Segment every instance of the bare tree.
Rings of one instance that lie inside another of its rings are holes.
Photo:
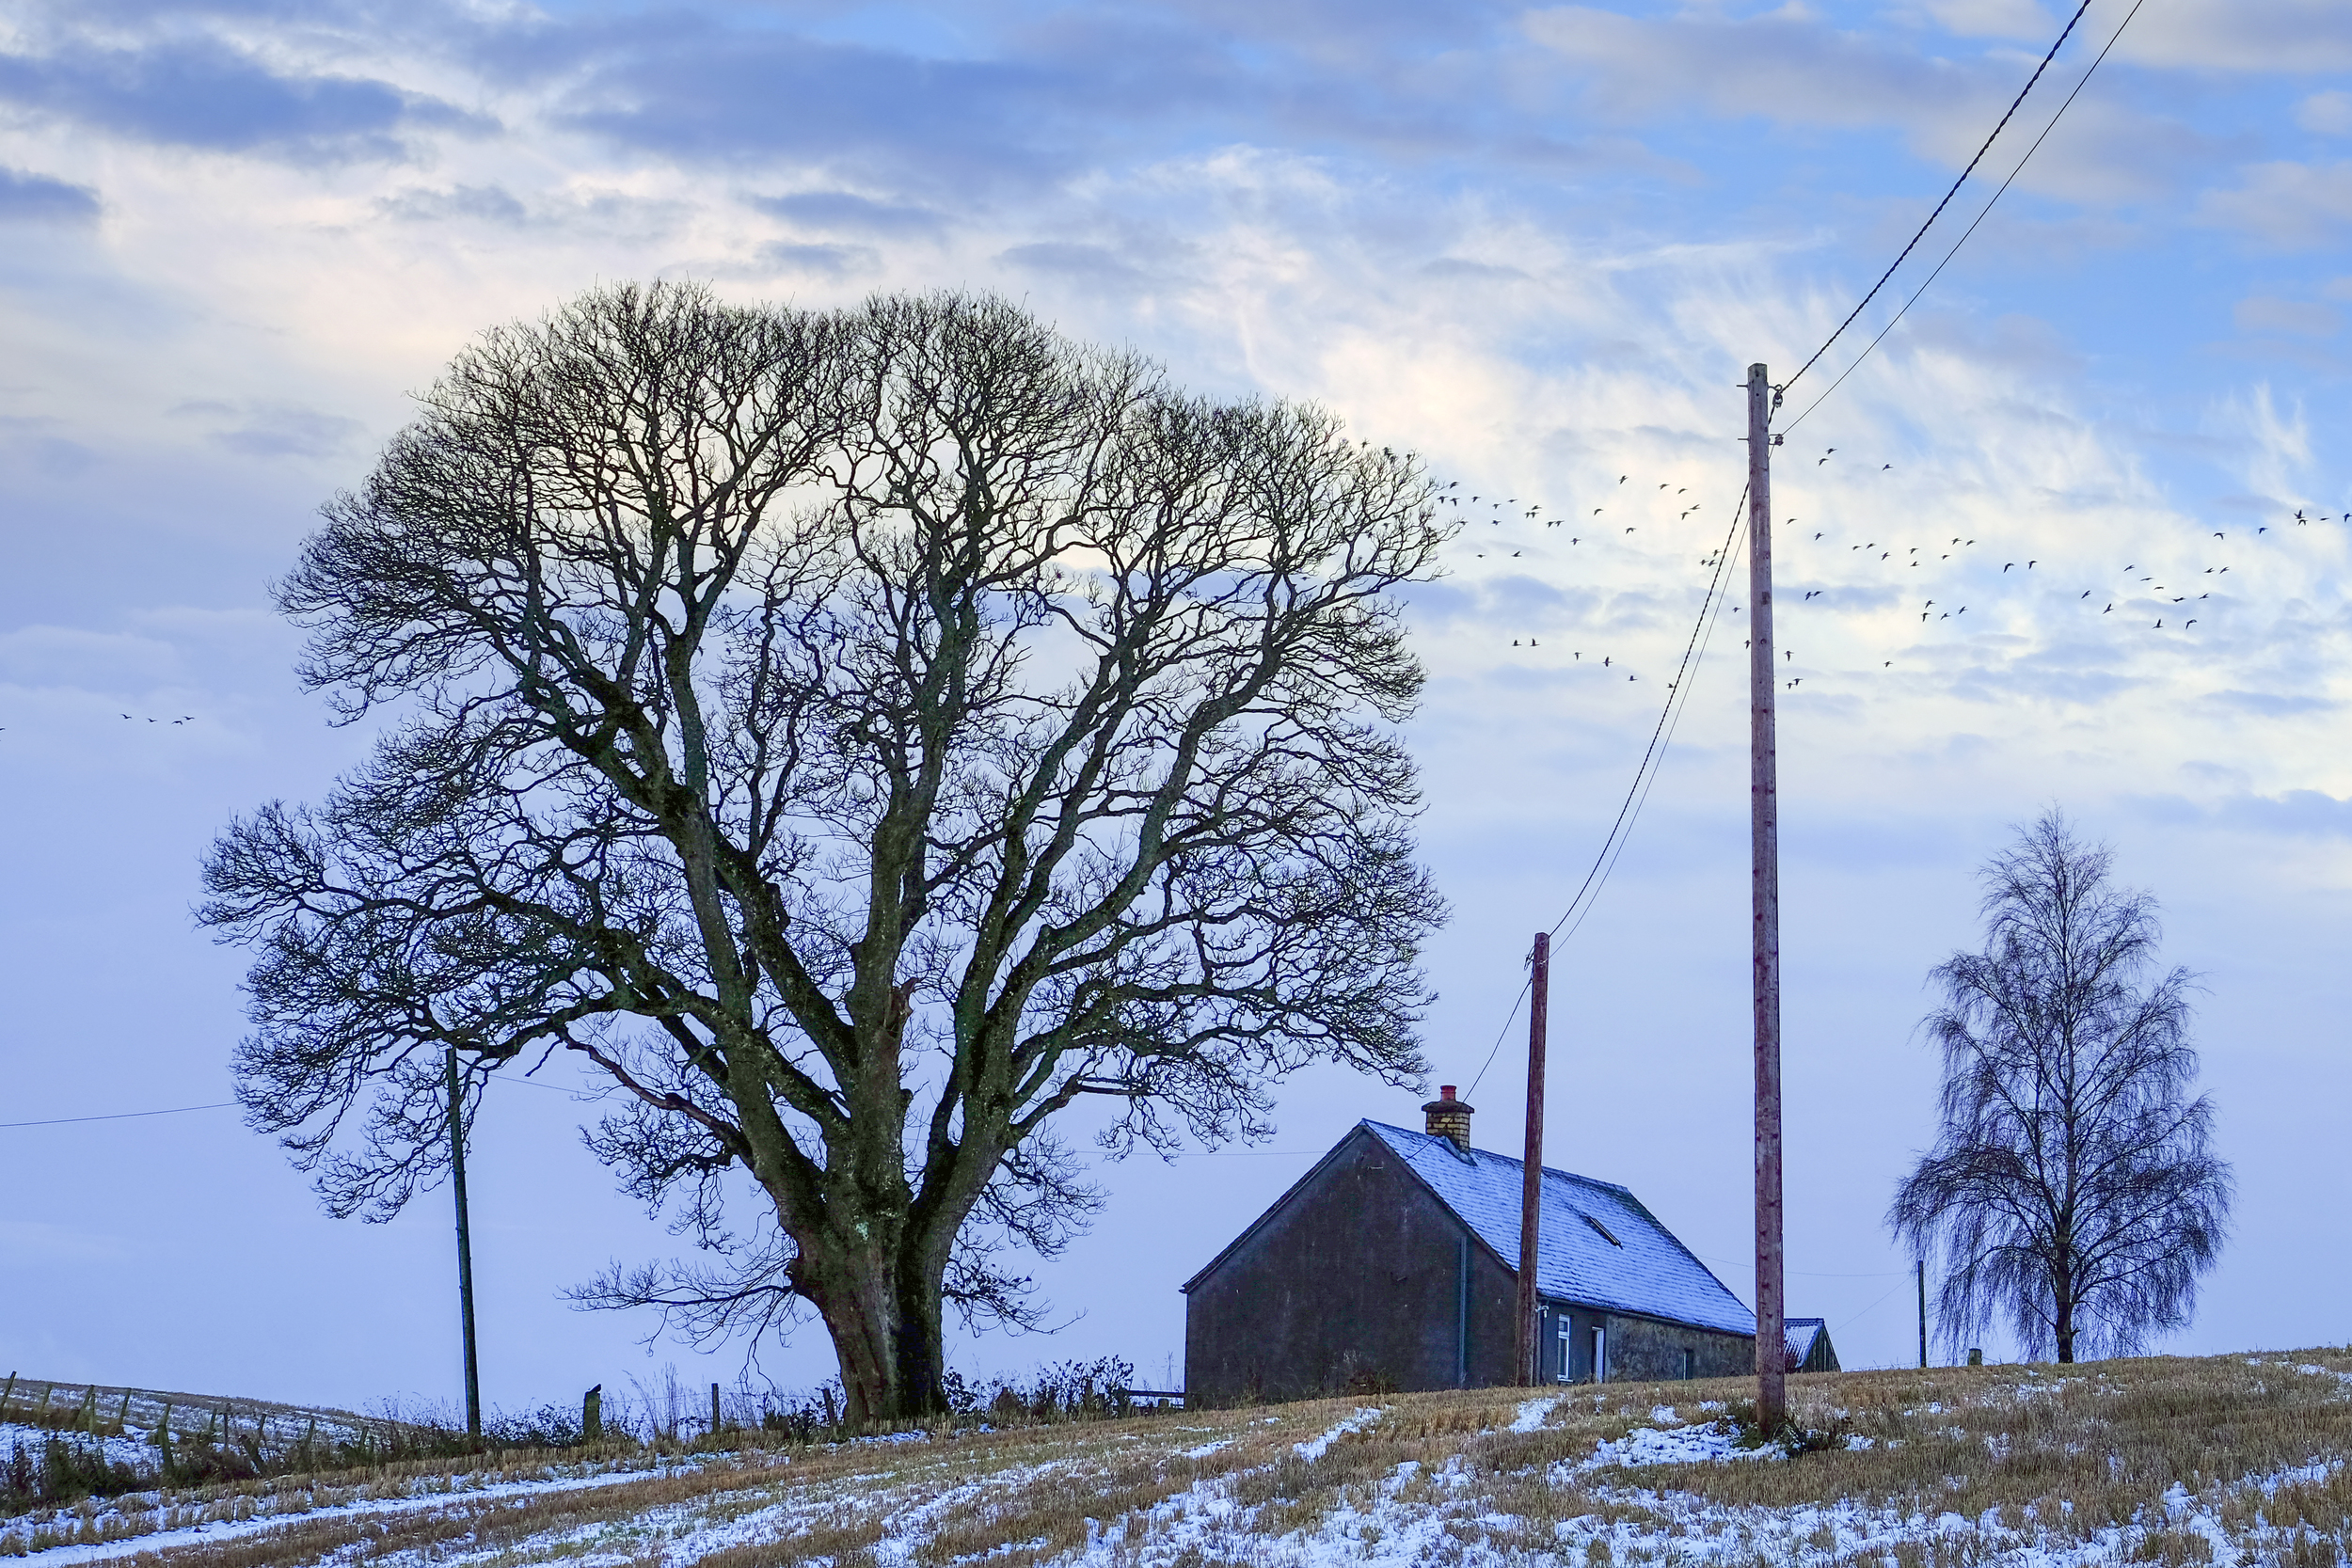
[[[728,308],[691,286],[591,293],[538,324],[493,330],[456,358],[358,492],[332,502],[278,599],[310,634],[304,677],[349,720],[391,719],[371,757],[315,808],[272,803],[225,832],[207,863],[206,923],[258,948],[239,1089],[255,1127],[282,1134],[338,1212],[389,1213],[440,1170],[438,1051],[454,1044],[479,1075],[532,1052],[572,1051],[626,1098],[589,1135],[635,1195],[676,1212],[718,1262],[678,1271],[614,1269],[587,1296],[669,1308],[689,1329],[723,1333],[813,1308],[834,1338],[852,1418],[907,1417],[941,1407],[943,1303],[1020,1323],[1034,1310],[1004,1251],[1057,1247],[1097,1201],[1050,1119],[1084,1095],[1114,1103],[1108,1148],[1263,1133],[1271,1082],[1311,1061],[1340,1061],[1399,1084],[1420,1077],[1418,946],[1444,911],[1412,853],[1417,777],[1395,734],[1422,687],[1392,590],[1429,574],[1446,530],[1413,458],[1353,441],[1314,408],[1186,397],[1140,358],[1076,347],[1003,301],[953,295],[880,298],[841,315]]]
[[[2233,1185],[2229,1165],[2211,1152],[2212,1103],[2192,1092],[2198,1058],[2188,1040],[2190,975],[2177,968],[2156,975],[2157,912],[2153,897],[2110,883],[2111,851],[2078,840],[2062,815],[2049,811],[1984,868],[1986,950],[1956,955],[1931,974],[1947,1000],[1925,1024],[1944,1053],[1940,1138],[1898,1190],[1888,1223],[1922,1257],[1941,1256],[1940,1323],[1954,1342],[2005,1318],[2027,1354],[2128,1353],[2152,1334],[2184,1325],[2193,1311],[2198,1276],[2212,1266],[2224,1238]]]

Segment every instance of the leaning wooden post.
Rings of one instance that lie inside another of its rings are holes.
[[[121,1435],[127,1433],[127,1418],[132,1397],[130,1390],[126,1388],[123,1394],[119,1410],[115,1429],[117,1435]]]
[[[18,1374],[12,1370],[7,1378],[5,1389],[0,1389],[0,1420],[4,1420],[12,1402],[13,1389]]]
[[[1517,1287],[1515,1344],[1518,1382],[1531,1386],[1540,1380],[1540,1301],[1537,1285],[1543,1158],[1543,1134],[1548,1014],[1549,932],[1534,934],[1531,963],[1531,1007],[1523,1170],[1522,1222]]]
[[[1750,614],[1753,974],[1755,1078],[1755,1166],[1757,1418],[1762,1431],[1776,1433],[1786,1423],[1786,1347],[1783,1237],[1779,932],[1778,927],[1775,672],[1773,655],[1770,431],[1773,394],[1764,363],[1751,365],[1748,381]]]
[[[154,1440],[159,1450],[162,1471],[167,1481],[172,1463],[169,1422],[172,1405],[167,1399],[164,1403],[154,1435]]]
[[[76,1425],[91,1436],[97,1434],[96,1398],[96,1385],[87,1387],[82,1408],[76,1415]]]

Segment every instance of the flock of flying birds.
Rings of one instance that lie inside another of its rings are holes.
[[[1570,548],[1619,543],[1655,522],[1660,501],[1671,503],[1678,524],[1703,513],[1703,504],[1672,481],[1630,490],[1631,475],[1619,475],[1616,492],[1601,505],[1577,508],[1573,515],[1547,515],[1547,508],[1514,498],[1463,492],[1457,481],[1438,491],[1439,506],[1453,509],[1467,524],[1456,542],[1478,559],[1518,559],[1538,540],[1528,531],[1562,530]],[[2211,530],[2213,565],[2162,570],[2151,562],[2129,562],[2104,585],[2080,589],[2073,603],[2090,615],[2149,615],[2148,632],[2185,632],[2209,619],[2208,601],[2225,588],[2231,562],[2220,559],[2233,536],[2245,546],[2289,528],[2338,522],[2352,524],[2352,512],[2336,516],[2306,506],[2276,523]],[[1968,587],[1946,590],[1942,600],[1918,586],[1947,580],[1939,569],[1948,562],[1991,564],[1976,539],[1961,533],[1925,545],[1898,545],[1890,534],[1846,545],[1842,553],[1860,563],[1899,574],[1927,567],[1927,574],[1907,584],[1921,594],[1915,606],[1923,628],[1965,616]],[[1838,546],[1826,529],[1805,531],[1791,515],[1774,547],[1779,613],[1825,599],[1833,606],[1851,589],[1804,586],[1790,579],[1814,573]],[[2041,556],[2002,560],[1994,579],[2007,583],[2052,576]],[[1639,677],[1615,652],[1601,653],[1597,666],[1635,683]],[[1540,639],[1532,634],[1511,639],[1513,648],[1541,648]],[[1838,451],[1833,446],[1813,460],[1817,471],[1827,467]],[[1721,564],[1719,550],[1700,556],[1698,565],[1711,570]],[[1881,590],[1864,589],[1872,609],[1882,608]],[[1800,688],[1804,677],[1790,673],[1783,683],[1788,690]],[[1584,664],[1582,649],[1570,649],[1572,664]],[[1883,464],[1875,473],[1892,473],[1893,464]]]

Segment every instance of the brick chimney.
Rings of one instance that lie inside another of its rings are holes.
[[[1442,1085],[1439,1100],[1424,1103],[1425,1130],[1428,1134],[1449,1138],[1464,1153],[1470,1152],[1470,1134],[1473,1107],[1456,1099],[1455,1085]]]

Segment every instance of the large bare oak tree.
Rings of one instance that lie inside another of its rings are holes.
[[[941,1406],[943,1304],[1018,1318],[1027,1306],[1004,1249],[1058,1245],[1092,1200],[1051,1119],[1083,1096],[1108,1097],[1113,1145],[1263,1131],[1271,1081],[1311,1061],[1343,1062],[1396,1083],[1418,1077],[1419,945],[1443,911],[1413,856],[1416,773],[1394,732],[1422,687],[1394,590],[1429,573],[1444,532],[1421,467],[1305,406],[1184,396],[1140,358],[1077,347],[1007,303],[978,296],[885,297],[840,314],[730,307],[691,286],[593,292],[535,324],[490,331],[454,360],[359,489],[334,501],[277,595],[310,637],[303,674],[345,718],[384,723],[371,757],[316,807],[272,803],[225,832],[207,863],[206,923],[257,947],[239,1090],[254,1124],[286,1139],[339,1212],[389,1213],[442,1168],[442,1053],[454,1046],[472,1076],[556,1049],[576,1053],[625,1098],[589,1139],[642,1198],[676,1201],[718,1260],[676,1273],[615,1269],[591,1297],[662,1304],[707,1331],[813,1308],[833,1337],[852,1418],[911,1417]],[[749,1191],[757,1220],[722,1213]]]
[[[1981,953],[1958,953],[1931,974],[1946,1001],[1925,1024],[1943,1053],[1940,1137],[1897,1191],[1888,1223],[1925,1258],[1942,1254],[1939,1320],[1954,1340],[2005,1319],[2024,1350],[2072,1363],[2079,1351],[2127,1350],[2189,1320],[2199,1275],[2217,1260],[2233,1196],[2230,1167],[2212,1151],[2212,1103],[2193,1091],[2199,1058],[2189,1039],[2188,974],[2155,971],[2158,934],[2153,898],[2113,885],[2109,850],[2081,841],[2055,810],[2029,826],[1983,869],[1987,944]]]

